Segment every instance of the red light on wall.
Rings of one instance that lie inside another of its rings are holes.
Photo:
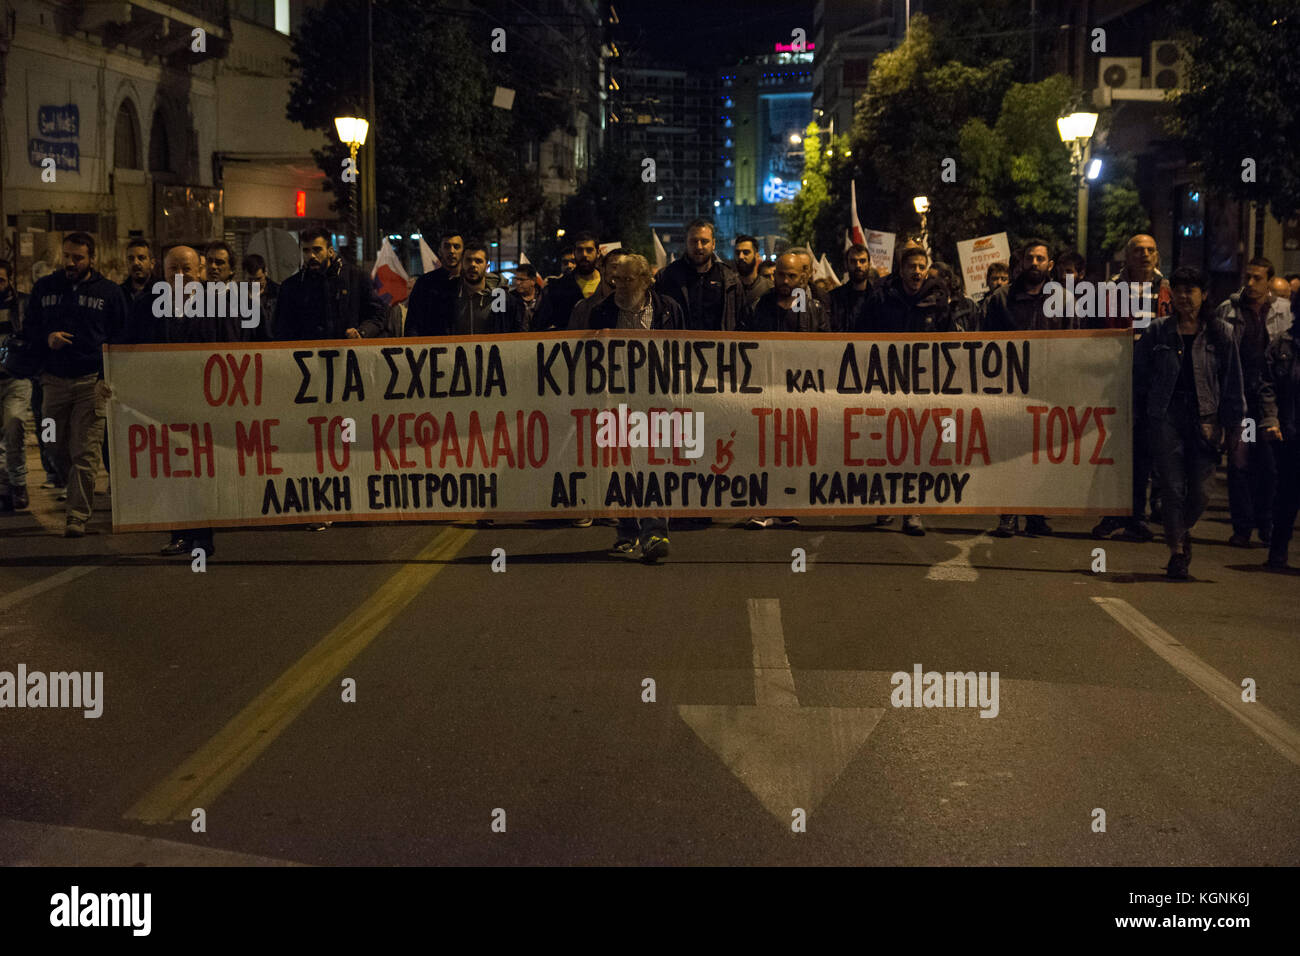
[[[295,215],[298,217],[306,217],[306,192],[302,190],[296,191],[295,204]]]
[[[800,52],[795,50],[793,43],[778,43],[774,44],[775,52]],[[805,44],[807,52],[815,51],[815,43],[810,42]]]

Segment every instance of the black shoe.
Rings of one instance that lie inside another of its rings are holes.
[[[1101,521],[1091,529],[1091,533],[1094,538],[1099,539],[1104,539],[1125,525],[1123,519],[1115,517],[1103,517]]]
[[[1190,560],[1188,556],[1184,554],[1175,554],[1170,557],[1169,563],[1166,568],[1166,577],[1172,580],[1189,580],[1189,566]]]
[[[1146,525],[1142,520],[1133,518],[1124,522],[1125,536],[1127,538],[1141,542],[1151,542],[1154,538],[1154,534]]]
[[[642,556],[644,561],[648,563],[654,563],[669,555],[669,541],[667,537],[657,533],[646,536],[642,541]]]
[[[993,537],[1004,538],[1009,538],[1014,536],[1017,530],[1018,520],[1016,516],[1012,515],[1003,515],[1000,519],[997,527],[992,533]]]
[[[1227,541],[1230,546],[1241,548],[1246,548],[1250,547],[1250,537],[1249,533],[1245,534],[1233,533]]]
[[[1046,536],[1052,535],[1052,530],[1043,516],[1030,516],[1026,518],[1024,535],[1031,537]]]
[[[165,556],[172,556],[189,555],[191,550],[189,540],[182,536],[175,536],[169,545],[160,550],[159,554]]]
[[[875,518],[874,524],[878,527],[885,527],[892,526],[895,520],[893,515],[880,515]]]
[[[918,515],[909,515],[904,517],[902,531],[906,534],[912,536],[923,536],[927,533]]]
[[[18,511],[29,509],[30,501],[26,486],[13,486],[11,490],[13,510]]]
[[[1277,571],[1283,571],[1291,569],[1286,554],[1270,551],[1268,557],[1264,563],[1264,567],[1270,570]]]

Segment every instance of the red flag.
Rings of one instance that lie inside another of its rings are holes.
[[[855,181],[851,181],[851,203],[850,207],[851,219],[851,233],[853,243],[866,245],[866,238],[858,217],[856,194],[856,185]]]
[[[372,272],[372,281],[381,300],[389,307],[395,304],[405,301],[409,293],[409,277],[403,268],[387,238],[385,237]]]

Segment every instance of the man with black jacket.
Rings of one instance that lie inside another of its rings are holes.
[[[1300,504],[1300,292],[1291,298],[1292,323],[1289,329],[1274,336],[1266,350],[1258,390],[1261,413],[1260,426],[1275,455],[1277,479],[1271,538],[1265,567],[1277,571],[1288,570],[1288,550]]]
[[[802,333],[827,332],[831,330],[828,318],[820,302],[801,284],[803,271],[797,255],[786,253],[778,258],[774,275],[775,287],[761,297],[752,311],[742,317],[741,330],[752,333],[773,332],[798,332]]]
[[[73,231],[63,241],[63,269],[36,282],[29,300],[25,334],[35,345],[45,366],[43,415],[55,421],[56,458],[68,479],[65,537],[82,537],[93,510],[93,499],[106,420],[101,346],[118,338],[126,322],[127,304],[120,287],[94,269],[95,239],[87,233]]]
[[[830,307],[830,329],[835,332],[852,332],[861,330],[865,323],[865,311],[871,292],[869,251],[865,245],[856,242],[844,252],[845,263],[848,273],[848,281],[829,292]]]
[[[597,293],[601,284],[601,275],[597,267],[598,246],[596,237],[589,233],[580,233],[575,237],[573,249],[575,267],[573,271],[547,283],[533,318],[532,331],[548,331],[569,329],[574,306],[579,302]]]
[[[656,283],[656,290],[677,302],[683,313],[687,329],[711,331],[734,331],[738,328],[744,309],[744,297],[740,280],[735,271],[715,256],[715,226],[707,220],[699,219],[688,224],[686,231],[686,256],[671,263],[662,270]]]
[[[368,276],[338,256],[332,246],[329,232],[322,227],[304,231],[301,238],[303,267],[283,282],[276,303],[273,327],[278,340],[289,341],[368,338],[383,336],[386,310]]]
[[[494,288],[488,281],[488,251],[484,243],[471,240],[464,243],[458,278],[452,279],[447,289],[430,300],[429,307],[417,315],[408,314],[404,334],[409,337],[488,334],[526,331],[525,306],[519,295],[500,286]]]
[[[156,265],[149,241],[141,237],[133,237],[126,245],[127,278],[119,285],[129,305],[139,296],[146,294],[153,282]]]

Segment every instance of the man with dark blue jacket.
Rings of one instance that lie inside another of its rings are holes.
[[[338,257],[332,246],[329,232],[322,227],[304,231],[301,239],[303,267],[283,282],[276,303],[273,326],[277,338],[282,341],[357,339],[383,336],[387,309],[377,295],[370,278],[357,268]]]
[[[63,270],[46,276],[34,285],[28,304],[26,335],[34,342],[43,359],[44,416],[54,420],[56,457],[69,480],[65,537],[82,537],[93,510],[93,499],[106,420],[106,399],[101,384],[103,377],[101,346],[120,337],[126,321],[128,303],[119,287],[94,269],[95,239],[87,233],[73,231],[63,241]]]
[[[715,256],[715,227],[710,221],[700,219],[689,223],[686,230],[686,256],[665,266],[656,283],[656,291],[676,301],[682,311],[687,330],[736,331],[744,312],[744,294],[738,273]]]
[[[1297,514],[1300,510],[1300,292],[1291,298],[1292,323],[1289,329],[1274,336],[1266,350],[1258,392],[1261,415],[1260,426],[1275,455],[1277,482],[1268,558],[1264,565],[1273,571],[1288,569],[1288,551]]]

